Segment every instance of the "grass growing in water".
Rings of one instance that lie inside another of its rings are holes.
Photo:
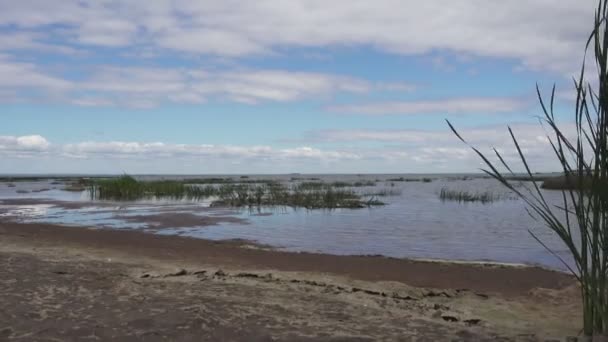
[[[472,202],[491,203],[496,201],[509,199],[513,199],[513,197],[505,196],[493,193],[489,191],[479,192],[473,192],[457,190],[451,190],[445,187],[441,189],[439,196],[442,201]]]
[[[373,197],[377,196],[378,197],[382,197],[401,196],[402,194],[402,190],[400,189],[388,188],[384,188],[378,190],[365,192],[364,191],[363,196],[368,196]]]
[[[238,184],[228,183],[203,186],[199,184],[187,184],[182,181],[155,181],[143,182],[127,175],[116,178],[97,181],[90,186],[91,198],[105,200],[134,200],[150,198],[164,198],[198,200],[210,198],[215,199],[214,205],[239,207],[246,206],[279,206],[302,207],[311,209],[324,208],[332,209],[337,208],[360,208],[384,204],[374,199],[365,200],[351,190],[343,189],[337,189],[328,184],[320,183],[296,184],[289,187],[277,182],[246,184]]]
[[[432,182],[432,179],[430,178],[410,178],[401,177],[397,178],[390,178],[386,180],[389,182],[421,182],[428,183]]]

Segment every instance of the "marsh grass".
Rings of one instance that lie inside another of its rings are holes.
[[[365,200],[353,191],[348,189],[336,188],[329,184],[315,182],[295,184],[287,186],[277,182],[239,183],[201,184],[191,184],[192,180],[182,181],[139,181],[128,175],[115,178],[97,181],[91,184],[89,190],[92,198],[102,200],[129,201],[154,198],[200,200],[213,198],[215,206],[229,206],[233,207],[256,206],[278,206],[301,207],[312,209],[359,208],[384,204],[374,199]]]
[[[353,182],[339,181],[335,181],[330,183],[326,183],[321,181],[308,181],[304,182],[294,183],[294,187],[295,187],[301,190],[320,190],[330,188],[344,188],[367,187],[376,186],[376,182],[371,180],[367,181],[359,181]]]
[[[411,178],[400,177],[396,178],[390,178],[385,181],[390,182],[419,182],[428,183],[432,182],[432,179],[430,178]]]
[[[503,194],[498,194],[490,191],[476,192],[472,192],[460,190],[451,190],[445,187],[440,190],[439,197],[442,201],[472,202],[479,202],[484,204],[491,203],[498,201],[505,200],[515,199],[518,197],[510,196]]]
[[[562,175],[563,176],[549,178],[544,180],[541,186],[543,189],[552,190],[576,190],[579,186],[579,182],[576,175],[572,175],[568,176]],[[588,188],[592,186],[592,182],[591,178],[587,177],[583,177],[582,181],[582,185],[584,188]]]
[[[606,338],[608,331],[608,24],[608,0],[600,0],[596,12],[593,30],[588,38],[580,74],[574,81],[576,94],[575,111],[575,133],[572,138],[558,125],[554,112],[555,85],[547,102],[537,85],[537,94],[544,114],[541,120],[547,127],[548,135],[555,157],[560,163],[567,187],[562,190],[562,202],[559,206],[548,202],[543,194],[513,131],[509,128],[511,138],[528,177],[532,180],[531,185],[523,188],[516,186],[508,177],[516,175],[498,150],[494,149],[495,158],[494,162],[476,148],[471,146],[488,168],[484,171],[524,200],[532,217],[542,220],[548,228],[558,236],[567,248],[575,264],[571,265],[550,248],[533,232],[529,231],[532,236],[567,267],[580,284],[583,316],[583,331],[587,341],[592,337]],[[593,51],[596,69],[597,87],[586,76],[586,53]],[[460,140],[466,143],[449,121],[448,125]],[[500,172],[498,166],[505,170]]]
[[[363,196],[370,197],[393,197],[400,196],[402,195],[402,191],[401,189],[389,188],[382,188],[382,189],[367,191],[362,193]]]
[[[339,181],[333,182],[328,185],[330,185],[337,188],[354,187],[358,187],[375,186],[377,182],[370,180],[366,180],[368,181],[363,181],[349,182]]]

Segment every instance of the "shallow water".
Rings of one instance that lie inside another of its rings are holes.
[[[433,175],[433,182],[393,182],[384,180],[399,177],[394,175],[327,175],[288,175],[272,177],[287,182],[293,177],[308,178],[321,178],[326,181],[380,180],[375,187],[353,188],[363,193],[381,189],[389,189],[401,195],[380,198],[387,206],[362,209],[313,210],[285,208],[264,208],[258,211],[209,208],[209,201],[200,203],[157,201],[143,201],[135,203],[113,203],[105,202],[91,203],[86,193],[72,193],[60,190],[61,185],[51,185],[51,181],[17,182],[15,188],[9,188],[6,183],[0,183],[0,199],[47,199],[88,204],[79,208],[64,207],[46,203],[32,204],[0,205],[0,216],[26,222],[44,222],[121,229],[154,229],[156,222],[129,220],[124,218],[166,213],[191,214],[203,217],[228,215],[245,219],[246,223],[219,223],[211,226],[193,227],[175,227],[153,231],[159,234],[175,234],[210,239],[246,239],[288,250],[346,254],[380,255],[399,257],[501,262],[533,264],[564,270],[563,265],[530,236],[528,229],[534,231],[544,242],[561,255],[567,255],[565,248],[556,236],[528,215],[522,201],[509,199],[486,204],[440,201],[438,194],[443,187],[456,190],[491,191],[512,198],[495,180],[483,179],[462,180],[462,175]],[[561,192],[546,191],[545,196],[557,204],[561,198]],[[430,175],[403,175],[407,178],[422,178]],[[31,192],[47,188],[52,190],[41,192]],[[17,190],[25,190],[29,193],[17,194]]]

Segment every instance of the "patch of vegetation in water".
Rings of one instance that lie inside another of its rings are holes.
[[[229,206],[233,207],[254,206],[279,206],[302,207],[312,209],[325,208],[329,209],[340,208],[360,208],[384,204],[376,199],[365,200],[351,190],[334,188],[333,186],[323,183],[313,183],[321,186],[300,183],[289,186],[276,182],[268,181],[264,183],[249,184],[239,183],[228,183],[202,186],[198,184],[188,184],[183,181],[139,181],[130,176],[126,175],[121,177],[97,181],[91,184],[89,188],[92,199],[124,201],[128,201],[151,198],[185,199],[192,200],[215,199],[214,206]]]
[[[386,180],[389,182],[421,182],[428,183],[432,182],[432,179],[430,178],[411,178],[400,177],[396,178],[390,178]]]
[[[546,178],[543,182],[541,186],[543,189],[552,190],[578,190],[580,189],[585,190],[590,188],[592,183],[592,177],[590,176],[582,177],[582,179],[577,175],[562,175],[562,176]]]
[[[318,181],[312,181],[300,182],[294,186],[302,190],[319,190],[329,188],[349,188],[358,187],[375,186],[377,182],[369,180],[371,181],[358,181],[354,182],[336,181],[329,183]]]
[[[362,194],[363,196],[376,197],[391,197],[400,196],[402,195],[402,191],[401,189],[389,188],[382,188],[384,189],[370,190],[372,191],[363,192]]]
[[[484,204],[504,200],[510,200],[517,199],[517,197],[506,194],[497,194],[490,191],[474,192],[459,190],[452,190],[445,187],[440,190],[439,197],[442,201],[472,202],[479,202]]]

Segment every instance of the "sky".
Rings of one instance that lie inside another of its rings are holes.
[[[566,130],[571,128],[574,115],[572,77],[578,73],[583,60],[584,44],[593,24],[595,0],[464,0],[454,1],[432,0],[279,0],[237,1],[233,0],[171,1],[0,0],[0,173],[270,174],[275,173],[429,173],[476,172],[483,166],[477,156],[454,136],[444,120],[448,118],[468,141],[485,151],[494,146],[516,165],[516,154],[506,127],[511,124],[535,171],[557,171],[546,132],[537,119],[542,113],[535,89],[537,82],[546,97],[556,83],[556,115]]]

